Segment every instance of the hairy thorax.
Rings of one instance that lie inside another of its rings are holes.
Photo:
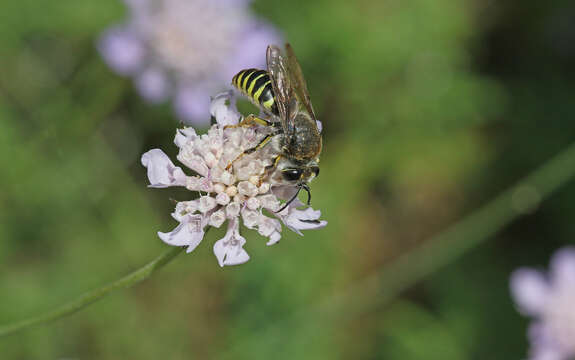
[[[294,119],[294,132],[293,136],[285,137],[285,149],[289,156],[296,160],[305,161],[317,158],[321,150],[322,145],[321,136],[314,121],[306,114],[301,113]]]

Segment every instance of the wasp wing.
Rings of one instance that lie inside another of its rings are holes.
[[[287,65],[280,49],[275,45],[268,46],[266,56],[268,72],[270,76],[280,119],[284,133],[288,136],[292,134],[294,130],[293,120],[297,114],[297,101],[295,96],[291,78],[289,74]]]
[[[293,49],[289,43],[286,43],[287,63],[288,61],[289,72],[291,85],[295,92],[299,102],[303,104],[305,108],[314,121],[317,119],[314,112],[310,99],[309,93],[307,87],[301,68],[293,50]]]

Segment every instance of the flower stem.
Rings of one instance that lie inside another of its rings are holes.
[[[183,251],[183,247],[174,247],[167,250],[150,262],[129,274],[119,279],[92,291],[87,292],[76,299],[64,304],[53,310],[37,316],[26,319],[10,324],[0,326],[0,337],[7,336],[39,324],[47,323],[71,314],[78,311],[91,304],[101,299],[113,291],[125,288],[144,280],[170,262],[179,254]]]

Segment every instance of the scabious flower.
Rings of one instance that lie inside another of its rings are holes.
[[[240,264],[250,259],[243,247],[247,241],[240,233],[240,222],[249,229],[256,229],[260,235],[268,238],[267,245],[274,245],[281,239],[282,224],[302,236],[301,230],[323,228],[328,222],[319,220],[321,213],[309,207],[299,209],[303,204],[297,199],[281,211],[277,212],[281,207],[280,200],[287,200],[296,191],[295,187],[275,184],[271,176],[265,176],[265,167],[272,164],[272,160],[277,154],[273,146],[266,146],[234,162],[236,158],[246,150],[254,147],[270,131],[264,127],[245,127],[223,128],[227,125],[236,125],[242,116],[236,110],[230,91],[212,98],[210,110],[216,121],[206,134],[198,135],[192,127],[177,130],[174,142],[179,149],[177,159],[197,175],[186,175],[182,168],[175,166],[161,149],[153,149],[142,155],[142,163],[147,169],[150,186],[160,188],[172,186],[181,186],[201,195],[197,199],[177,202],[172,217],[180,223],[175,229],[168,233],[158,232],[160,239],[170,245],[187,247],[187,252],[193,251],[203,239],[206,228],[210,226],[218,228],[227,222],[227,233],[213,245],[213,250],[220,266]],[[227,166],[233,162],[233,167],[226,171]]]
[[[531,345],[529,360],[567,360],[575,358],[575,247],[567,247],[558,251],[553,255],[550,265],[550,270],[548,274],[529,268],[522,268],[515,271],[511,278],[511,291],[521,313],[534,318],[534,322],[530,326],[528,333]]]
[[[230,83],[234,74],[241,69],[253,67],[263,67],[265,60],[263,49],[269,44],[278,42],[278,34],[272,27],[257,19],[249,10],[250,0],[124,0],[128,8],[128,20],[124,23],[110,28],[102,34],[98,42],[98,49],[109,66],[121,75],[133,77],[137,88],[142,97],[153,104],[172,98],[175,112],[182,121],[189,124],[208,125],[209,94],[222,90]]]

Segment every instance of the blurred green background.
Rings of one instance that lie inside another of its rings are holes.
[[[568,145],[575,136],[575,72],[575,6],[572,1],[458,1],[446,0],[282,1],[255,1],[253,10],[278,27],[295,48],[307,78],[314,105],[325,127],[321,175],[313,184],[313,204],[330,223],[327,228],[300,236],[284,230],[282,243],[269,248],[256,232],[243,230],[252,259],[242,266],[219,268],[211,248],[223,231],[213,231],[192,254],[182,255],[148,281],[116,293],[74,315],[0,340],[0,359],[371,359],[517,359],[525,357],[527,321],[516,312],[508,292],[508,274],[519,265],[546,266],[550,253],[575,239],[575,185],[565,187],[483,244],[401,293],[392,303],[380,303],[361,287],[348,290],[378,269],[469,214]],[[125,9],[119,1],[60,0],[55,2],[0,1],[0,207],[0,325],[47,310],[143,265],[167,247],[154,234],[174,228],[170,198],[183,192],[147,189],[145,170],[138,161],[141,153],[157,146],[174,156],[173,135],[178,124],[168,106],[150,106],[137,97],[131,81],[111,73],[95,49],[95,40],[104,28],[123,20]],[[370,304],[359,309],[342,306],[329,312],[343,293]]]

